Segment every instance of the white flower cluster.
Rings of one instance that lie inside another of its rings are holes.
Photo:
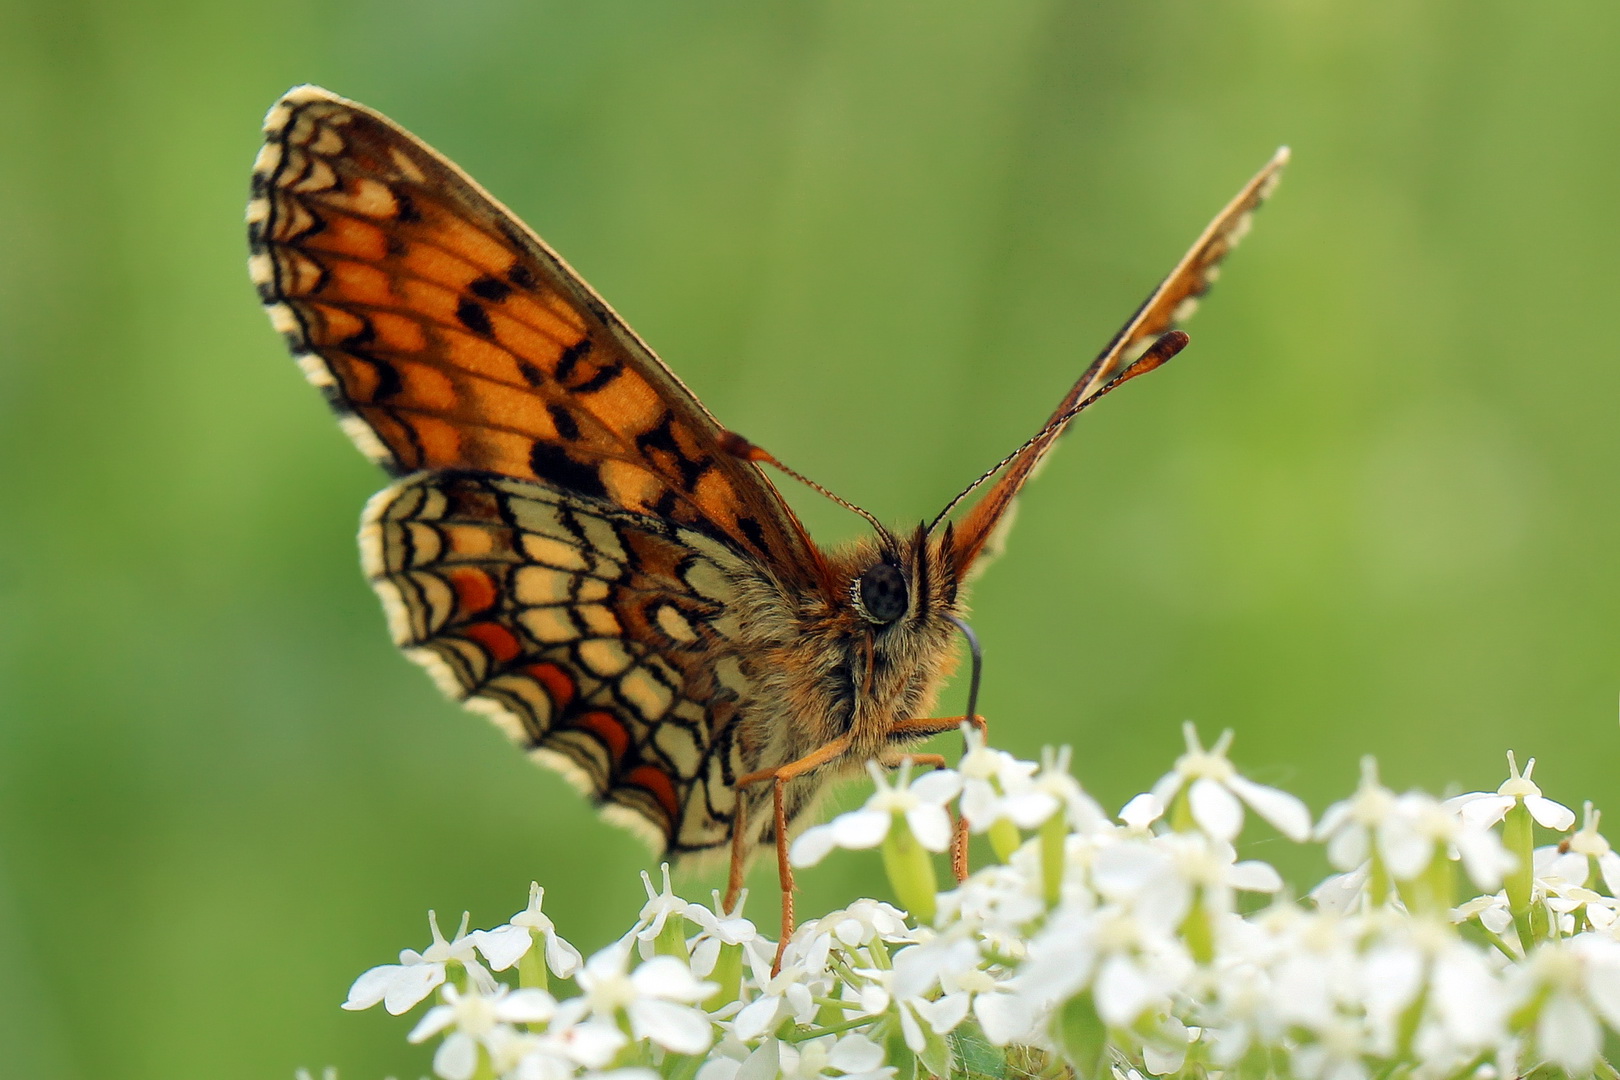
[[[1620,1035],[1620,859],[1600,834],[1590,803],[1582,827],[1509,759],[1510,777],[1497,791],[1442,800],[1383,788],[1369,760],[1357,791],[1314,823],[1298,798],[1241,777],[1228,758],[1229,734],[1206,750],[1188,726],[1187,751],[1165,777],[1111,819],[1070,774],[1068,752],[1048,753],[1038,765],[986,747],[974,733],[958,769],[883,776],[867,806],[804,832],[791,849],[795,865],[810,866],[841,848],[882,848],[891,888],[909,912],[869,898],[803,924],[781,951],[740,913],[687,901],[642,875],[649,899],[629,934],[587,959],[556,934],[535,885],[527,908],[501,927],[444,938],[430,915],[433,944],[359,976],[344,1007],[404,1012],[439,992],[409,1039],[440,1039],[432,1068],[444,1080],[774,1080],[912,1080],[917,1077],[1105,1076],[1325,1080],[1514,1078],[1541,1068],[1620,1080],[1601,1055],[1606,1032]],[[1336,871],[1302,902],[1284,898],[1282,877],[1266,862],[1239,860],[1234,847],[1250,810],[1292,843],[1319,843]],[[943,892],[935,876],[958,814],[995,860]],[[1568,836],[1537,849],[1534,827]]]

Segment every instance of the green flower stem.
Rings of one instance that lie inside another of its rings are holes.
[[[1411,1059],[1414,1043],[1430,994],[1431,985],[1429,980],[1432,972],[1426,971],[1423,985],[1419,992],[1401,1015],[1398,1025],[1397,1036],[1397,1059]]]
[[[519,984],[521,988],[531,988],[549,991],[549,974],[543,958],[544,939],[535,934],[530,947],[519,960],[518,965]]]
[[[1008,819],[997,819],[990,827],[987,834],[992,850],[999,862],[1005,864],[1009,862],[1013,854],[1022,844],[1022,837],[1017,827]]]
[[[1518,865],[1505,877],[1504,886],[1514,924],[1522,947],[1527,954],[1534,944],[1535,934],[1532,919],[1533,879],[1533,821],[1527,808],[1520,799],[1506,814],[1503,822],[1502,837],[1504,845],[1515,857]]]
[[[1201,892],[1198,898],[1187,915],[1180,929],[1191,954],[1199,964],[1210,964],[1215,958],[1215,939],[1213,923]]]
[[[1191,783],[1184,783],[1175,795],[1168,815],[1171,829],[1176,832],[1196,832],[1198,827],[1191,810],[1189,794]]]
[[[671,1053],[666,1055],[659,1069],[661,1076],[667,1080],[692,1080],[708,1058],[704,1054],[688,1055]]]
[[[835,1034],[873,1024],[879,1017],[872,1015],[863,1015],[842,1022],[798,1029],[779,1035],[782,1041],[796,1043],[810,1040],[831,1034]]]
[[[496,1074],[488,1051],[480,1045],[477,1050],[477,1062],[471,1080],[496,1080]]]
[[[1452,864],[1443,846],[1437,844],[1427,867],[1417,877],[1396,883],[1397,893],[1412,915],[1425,914],[1439,916],[1447,915],[1452,904],[1454,883]]]
[[[1387,902],[1391,889],[1391,880],[1387,869],[1375,845],[1368,863],[1368,876],[1365,895],[1373,905],[1381,905]]]
[[[1091,995],[1087,991],[1065,1003],[1058,1011],[1054,1019],[1055,1034],[1066,1058],[1074,1065],[1079,1078],[1093,1078],[1103,1074],[1103,1054],[1107,1044],[1107,1032],[1095,1009]]]
[[[1043,891],[1043,899],[1049,909],[1057,906],[1061,899],[1065,860],[1065,849],[1067,833],[1067,824],[1061,811],[1053,814],[1041,827],[1039,832]]]
[[[714,1012],[729,1002],[738,1000],[743,976],[743,946],[739,944],[723,944],[720,950],[713,969],[708,976],[709,980],[718,984],[718,989],[704,1005],[705,1011]]]
[[[902,814],[895,814],[881,847],[884,866],[890,885],[901,904],[919,924],[932,924],[936,913],[937,879],[932,859],[912,833]]]
[[[683,961],[689,961],[689,956],[685,939],[686,927],[684,918],[669,915],[656,938],[654,945],[655,954],[672,956]]]

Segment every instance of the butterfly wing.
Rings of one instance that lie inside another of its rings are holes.
[[[448,471],[415,475],[377,494],[368,505],[360,535],[364,569],[382,598],[395,643],[431,673],[446,693],[485,714],[534,758],[556,769],[603,806],[605,813],[673,855],[716,847],[726,843],[735,806],[734,781],[753,767],[735,721],[752,691],[733,647],[735,590],[750,571],[734,548],[690,527],[623,511],[554,487],[482,473]]]
[[[774,566],[783,580],[814,579],[821,559],[798,522],[758,467],[721,451],[722,428],[672,372],[550,248],[453,164],[384,116],[316,87],[303,86],[288,92],[268,113],[249,206],[250,270],[274,324],[286,338],[309,380],[323,390],[360,449],[397,475],[433,469],[475,469],[534,481],[705,531]]]
[[[1090,365],[1053,412],[1048,427],[1102,387],[1162,335],[1185,321],[1216,279],[1223,259],[1248,231],[1253,214],[1273,190],[1290,155],[1284,147],[1244,187],[1213,220],[1192,247]],[[983,556],[993,555],[997,538],[1008,522],[1017,494],[1067,427],[1065,422],[1031,443],[1007,463],[999,479],[960,520],[953,532],[951,548],[956,566],[968,570]]]
[[[360,535],[364,568],[383,601],[395,641],[453,697],[490,716],[508,735],[602,803],[606,813],[675,855],[725,843],[735,808],[734,782],[766,753],[742,718],[753,692],[735,641],[734,590],[749,580],[804,591],[827,586],[823,558],[759,468],[722,449],[726,432],[608,306],[546,245],[450,162],[377,113],[312,86],[293,89],[268,113],[248,211],[251,273],[273,322],[360,448],[402,480],[370,501]]]

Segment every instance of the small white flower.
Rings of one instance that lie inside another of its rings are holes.
[[[785,1020],[791,1018],[798,1023],[808,1023],[817,1009],[802,967],[788,962],[776,976],[770,977],[759,986],[759,996],[745,1005],[731,1021],[731,1032],[740,1040],[751,1041],[774,1031]]]
[[[1509,987],[1520,1007],[1529,1004],[1536,1007],[1535,1036],[1538,1051],[1573,1076],[1586,1074],[1595,1061],[1602,1044],[1602,1021],[1620,1031],[1620,943],[1602,935],[1587,933],[1565,941],[1544,942],[1525,962],[1508,971]]]
[[[1185,785],[1193,821],[1213,838],[1232,841],[1242,829],[1244,803],[1291,840],[1302,842],[1310,835],[1310,815],[1304,803],[1289,793],[1248,780],[1240,775],[1226,756],[1232,740],[1232,730],[1225,731],[1215,745],[1206,751],[1201,747],[1194,724],[1187,722],[1183,728],[1187,748],[1172,770],[1155,784],[1151,793],[1160,804],[1168,807]]]
[[[1601,815],[1588,800],[1584,806],[1583,826],[1556,847],[1541,848],[1536,851],[1536,872],[1538,876],[1555,877],[1576,885],[1586,885],[1596,878],[1601,880],[1611,895],[1620,895],[1620,856],[1611,849],[1609,843],[1598,831]]]
[[[1423,872],[1437,854],[1444,858],[1451,847],[1456,849],[1471,879],[1481,888],[1494,890],[1501,882],[1504,874],[1515,866],[1513,856],[1504,848],[1498,836],[1485,825],[1467,820],[1453,809],[1426,794],[1409,792],[1398,797],[1392,811],[1384,817],[1377,831],[1378,848],[1390,873],[1398,881],[1411,880]]]
[[[861,809],[839,815],[832,822],[807,829],[793,844],[789,856],[793,866],[813,866],[836,848],[858,850],[874,848],[884,841],[892,825],[901,818],[920,844],[929,851],[942,852],[950,845],[951,825],[945,806],[960,790],[960,777],[952,770],[933,770],[911,782],[909,765],[902,765],[892,782],[879,765],[870,761],[867,766],[877,789]]]
[[[542,912],[544,889],[536,882],[531,882],[529,902],[525,910],[513,915],[507,924],[490,930],[474,932],[471,936],[494,970],[503,971],[515,964],[531,947],[537,938],[543,942],[546,964],[551,973],[559,978],[570,978],[583,961],[578,950],[558,935],[551,919]]]
[[[862,1080],[886,1080],[898,1071],[894,1066],[885,1066],[883,1049],[864,1035],[856,1032],[839,1037],[826,1037],[798,1043],[779,1043],[780,1075],[786,1080],[827,1080],[837,1074]]]
[[[684,963],[670,956],[656,956],[641,963],[633,973],[626,973],[630,952],[627,941],[621,941],[594,954],[575,976],[581,991],[579,1000],[594,1018],[614,1023],[621,1014],[628,1016],[633,1037],[646,1038],[676,1053],[695,1054],[707,1049],[712,1039],[712,1029],[707,1015],[692,1006],[705,1000],[716,988],[716,984],[698,980]]]
[[[1532,757],[1527,763],[1521,776],[1513,752],[1507,753],[1510,775],[1496,793],[1476,792],[1467,793],[1448,800],[1448,806],[1456,808],[1471,825],[1486,827],[1498,824],[1516,803],[1522,802],[1538,825],[1557,831],[1565,831],[1573,825],[1575,816],[1568,807],[1542,796],[1540,789],[1531,779],[1536,762]]]
[[[1145,920],[1123,905],[1110,904],[1092,911],[1061,906],[1043,930],[1030,942],[1029,959],[1008,984],[1032,1011],[1042,1011],[1090,987],[1098,1014],[1107,1024],[1128,1028],[1149,1011],[1167,1010],[1172,996],[1182,988],[1195,969],[1186,947],[1157,920]]]
[[[455,1028],[440,1045],[434,1056],[434,1071],[445,1080],[469,1080],[476,1069],[480,1045],[495,1058],[501,1050],[513,1024],[543,1022],[552,1018],[557,1004],[547,992],[536,989],[512,991],[501,985],[488,994],[472,991],[464,994],[452,984],[443,988],[444,1003],[431,1008],[408,1035],[408,1042],[419,1043],[450,1028]]]
[[[635,936],[640,946],[641,955],[645,958],[651,956],[657,939],[664,929],[667,921],[671,917],[682,918],[689,905],[688,901],[673,893],[669,864],[664,862],[661,866],[663,888],[661,892],[655,888],[649,875],[643,870],[641,876],[648,898],[640,912]]]
[[[1371,854],[1375,832],[1396,807],[1396,795],[1380,783],[1375,758],[1367,756],[1362,759],[1360,784],[1352,797],[1334,804],[1325,811],[1315,830],[1316,839],[1327,841],[1327,855],[1330,865],[1345,871],[1352,870],[1367,860]]]
[[[886,903],[863,897],[847,908],[832,912],[816,921],[817,926],[824,929],[845,948],[855,948],[865,946],[878,939],[888,942],[910,941],[912,932],[907,925],[904,912]]]
[[[694,902],[685,909],[683,918],[699,928],[699,934],[689,942],[692,972],[701,978],[711,973],[719,957],[721,948],[726,945],[742,946],[756,972],[762,969],[768,971],[776,944],[762,936],[752,922],[741,915],[747,900],[747,889],[742,889],[739,894],[733,910],[729,912],[722,911],[722,900],[717,889],[713,894],[714,910]]]
[[[1006,752],[989,748],[986,744],[984,733],[970,725],[963,724],[963,731],[966,747],[957,767],[962,786],[961,803],[962,814],[975,832],[984,832],[998,819],[1011,816],[1010,798],[1028,789],[1030,777],[1036,769],[1035,763],[1021,761]]]
[[[428,996],[435,988],[445,982],[447,964],[454,962],[465,967],[474,989],[493,992],[495,980],[477,960],[474,941],[468,934],[469,915],[464,913],[459,929],[452,940],[446,942],[436,920],[436,912],[429,911],[432,944],[422,953],[407,949],[401,952],[399,964],[381,965],[362,973],[352,985],[342,1008],[349,1010],[361,1010],[382,1002],[389,1013],[396,1015],[404,1013]]]

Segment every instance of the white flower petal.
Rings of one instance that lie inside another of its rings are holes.
[[[1153,985],[1136,964],[1117,954],[1105,960],[1097,974],[1094,996],[1099,1017],[1109,1024],[1126,1028],[1134,1023],[1158,996]]]
[[[970,1005],[971,995],[967,993],[946,994],[935,1001],[917,1001],[916,1010],[936,1033],[943,1034],[951,1032],[965,1019]]]
[[[793,866],[803,868],[815,866],[838,846],[836,838],[830,825],[819,825],[808,828],[792,843],[789,854],[789,861]]]
[[[717,989],[716,984],[702,981],[696,978],[684,963],[672,956],[656,956],[641,964],[631,976],[631,982],[638,994],[648,997],[688,1003],[702,1001]]]
[[[1571,1076],[1585,1075],[1597,1056],[1601,1043],[1601,1031],[1595,1018],[1571,995],[1559,991],[1550,996],[1544,1004],[1537,1022],[1537,1042],[1541,1053],[1560,1065]]]
[[[839,847],[852,850],[870,849],[879,845],[886,836],[891,825],[893,815],[887,811],[869,810],[856,810],[840,815],[829,824]]]
[[[640,1038],[647,1038],[676,1053],[695,1054],[707,1050],[712,1040],[712,1028],[707,1016],[693,1008],[663,1001],[642,999],[633,1002],[627,1007],[633,1034]]]
[[[1575,823],[1575,814],[1568,807],[1542,796],[1533,796],[1525,799],[1525,804],[1535,822],[1546,828],[1561,832],[1570,829]]]
[[[1327,843],[1326,852],[1330,865],[1339,870],[1350,870],[1360,865],[1368,859],[1370,835],[1366,829],[1358,825],[1351,825],[1333,833]]]
[[[1227,786],[1265,820],[1285,836],[1300,844],[1310,837],[1311,816],[1305,804],[1295,796],[1279,789],[1256,783],[1236,774],[1227,781]]]
[[[774,1080],[781,1071],[781,1043],[775,1039],[767,1039],[744,1060],[742,1067],[735,1080]]]
[[[435,1053],[433,1060],[433,1071],[445,1080],[469,1080],[476,1068],[478,1058],[477,1042],[464,1033],[457,1031],[448,1036]]]
[[[429,995],[434,989],[445,981],[444,964],[425,962],[405,968],[389,986],[384,998],[385,1009],[392,1015],[400,1015],[409,1010]]]
[[[392,983],[407,969],[402,965],[382,965],[368,970],[360,975],[351,986],[346,1001],[341,1005],[344,1009],[353,1011],[368,1008],[382,1001]]]
[[[936,769],[917,778],[910,786],[911,792],[925,802],[942,806],[962,790],[962,781],[959,774],[949,769]]]
[[[582,965],[582,958],[578,949],[555,933],[545,935],[545,953],[547,966],[553,975],[564,979],[571,978]]]
[[[1514,797],[1492,793],[1469,793],[1447,800],[1446,805],[1457,812],[1465,824],[1473,828],[1488,828],[1500,823],[1515,803]]]
[[[854,1032],[842,1037],[830,1053],[828,1059],[829,1065],[845,1073],[871,1072],[880,1068],[884,1062],[884,1052],[879,1045],[862,1033]]]
[[[987,1038],[995,1045],[1004,1046],[1014,1041],[1032,1041],[1038,1024],[1044,1022],[1045,1010],[1036,1007],[1035,1003],[1015,993],[980,994],[973,1003],[973,1010]]]
[[[927,850],[933,852],[942,852],[950,845],[952,831],[949,816],[944,809],[935,805],[924,804],[913,808],[905,813],[905,819],[918,843]]]
[[[1188,793],[1189,804],[1194,820],[1203,831],[1214,838],[1230,842],[1235,839],[1241,830],[1243,819],[1242,808],[1236,797],[1226,787],[1215,781],[1207,778],[1199,778],[1192,783]]]
[[[453,1006],[442,1004],[430,1008],[407,1035],[407,1041],[413,1044],[419,1043],[437,1034],[453,1023],[455,1019],[455,1010]]]
[[[781,1000],[777,997],[766,996],[758,998],[744,1006],[732,1021],[732,1029],[736,1037],[746,1042],[750,1042],[758,1038],[774,1026]]]
[[[1233,865],[1228,872],[1227,881],[1230,886],[1241,891],[1268,893],[1278,892],[1283,888],[1284,882],[1277,870],[1269,864],[1259,860],[1247,860]]]
[[[518,961],[531,947],[533,940],[531,931],[524,927],[507,924],[491,930],[474,931],[470,936],[476,946],[495,971],[504,971]]]
[[[556,1011],[556,1001],[549,992],[536,988],[522,988],[508,993],[498,999],[496,1005],[496,1014],[500,1019],[509,1023],[539,1023],[550,1019]]]
[[[1379,848],[1388,871],[1398,881],[1410,880],[1427,868],[1435,850],[1435,841],[1411,827],[1411,823],[1403,818],[1392,816],[1379,826]]]
[[[1144,829],[1165,814],[1165,803],[1152,793],[1141,793],[1129,800],[1119,812],[1118,819],[1131,828]]]

